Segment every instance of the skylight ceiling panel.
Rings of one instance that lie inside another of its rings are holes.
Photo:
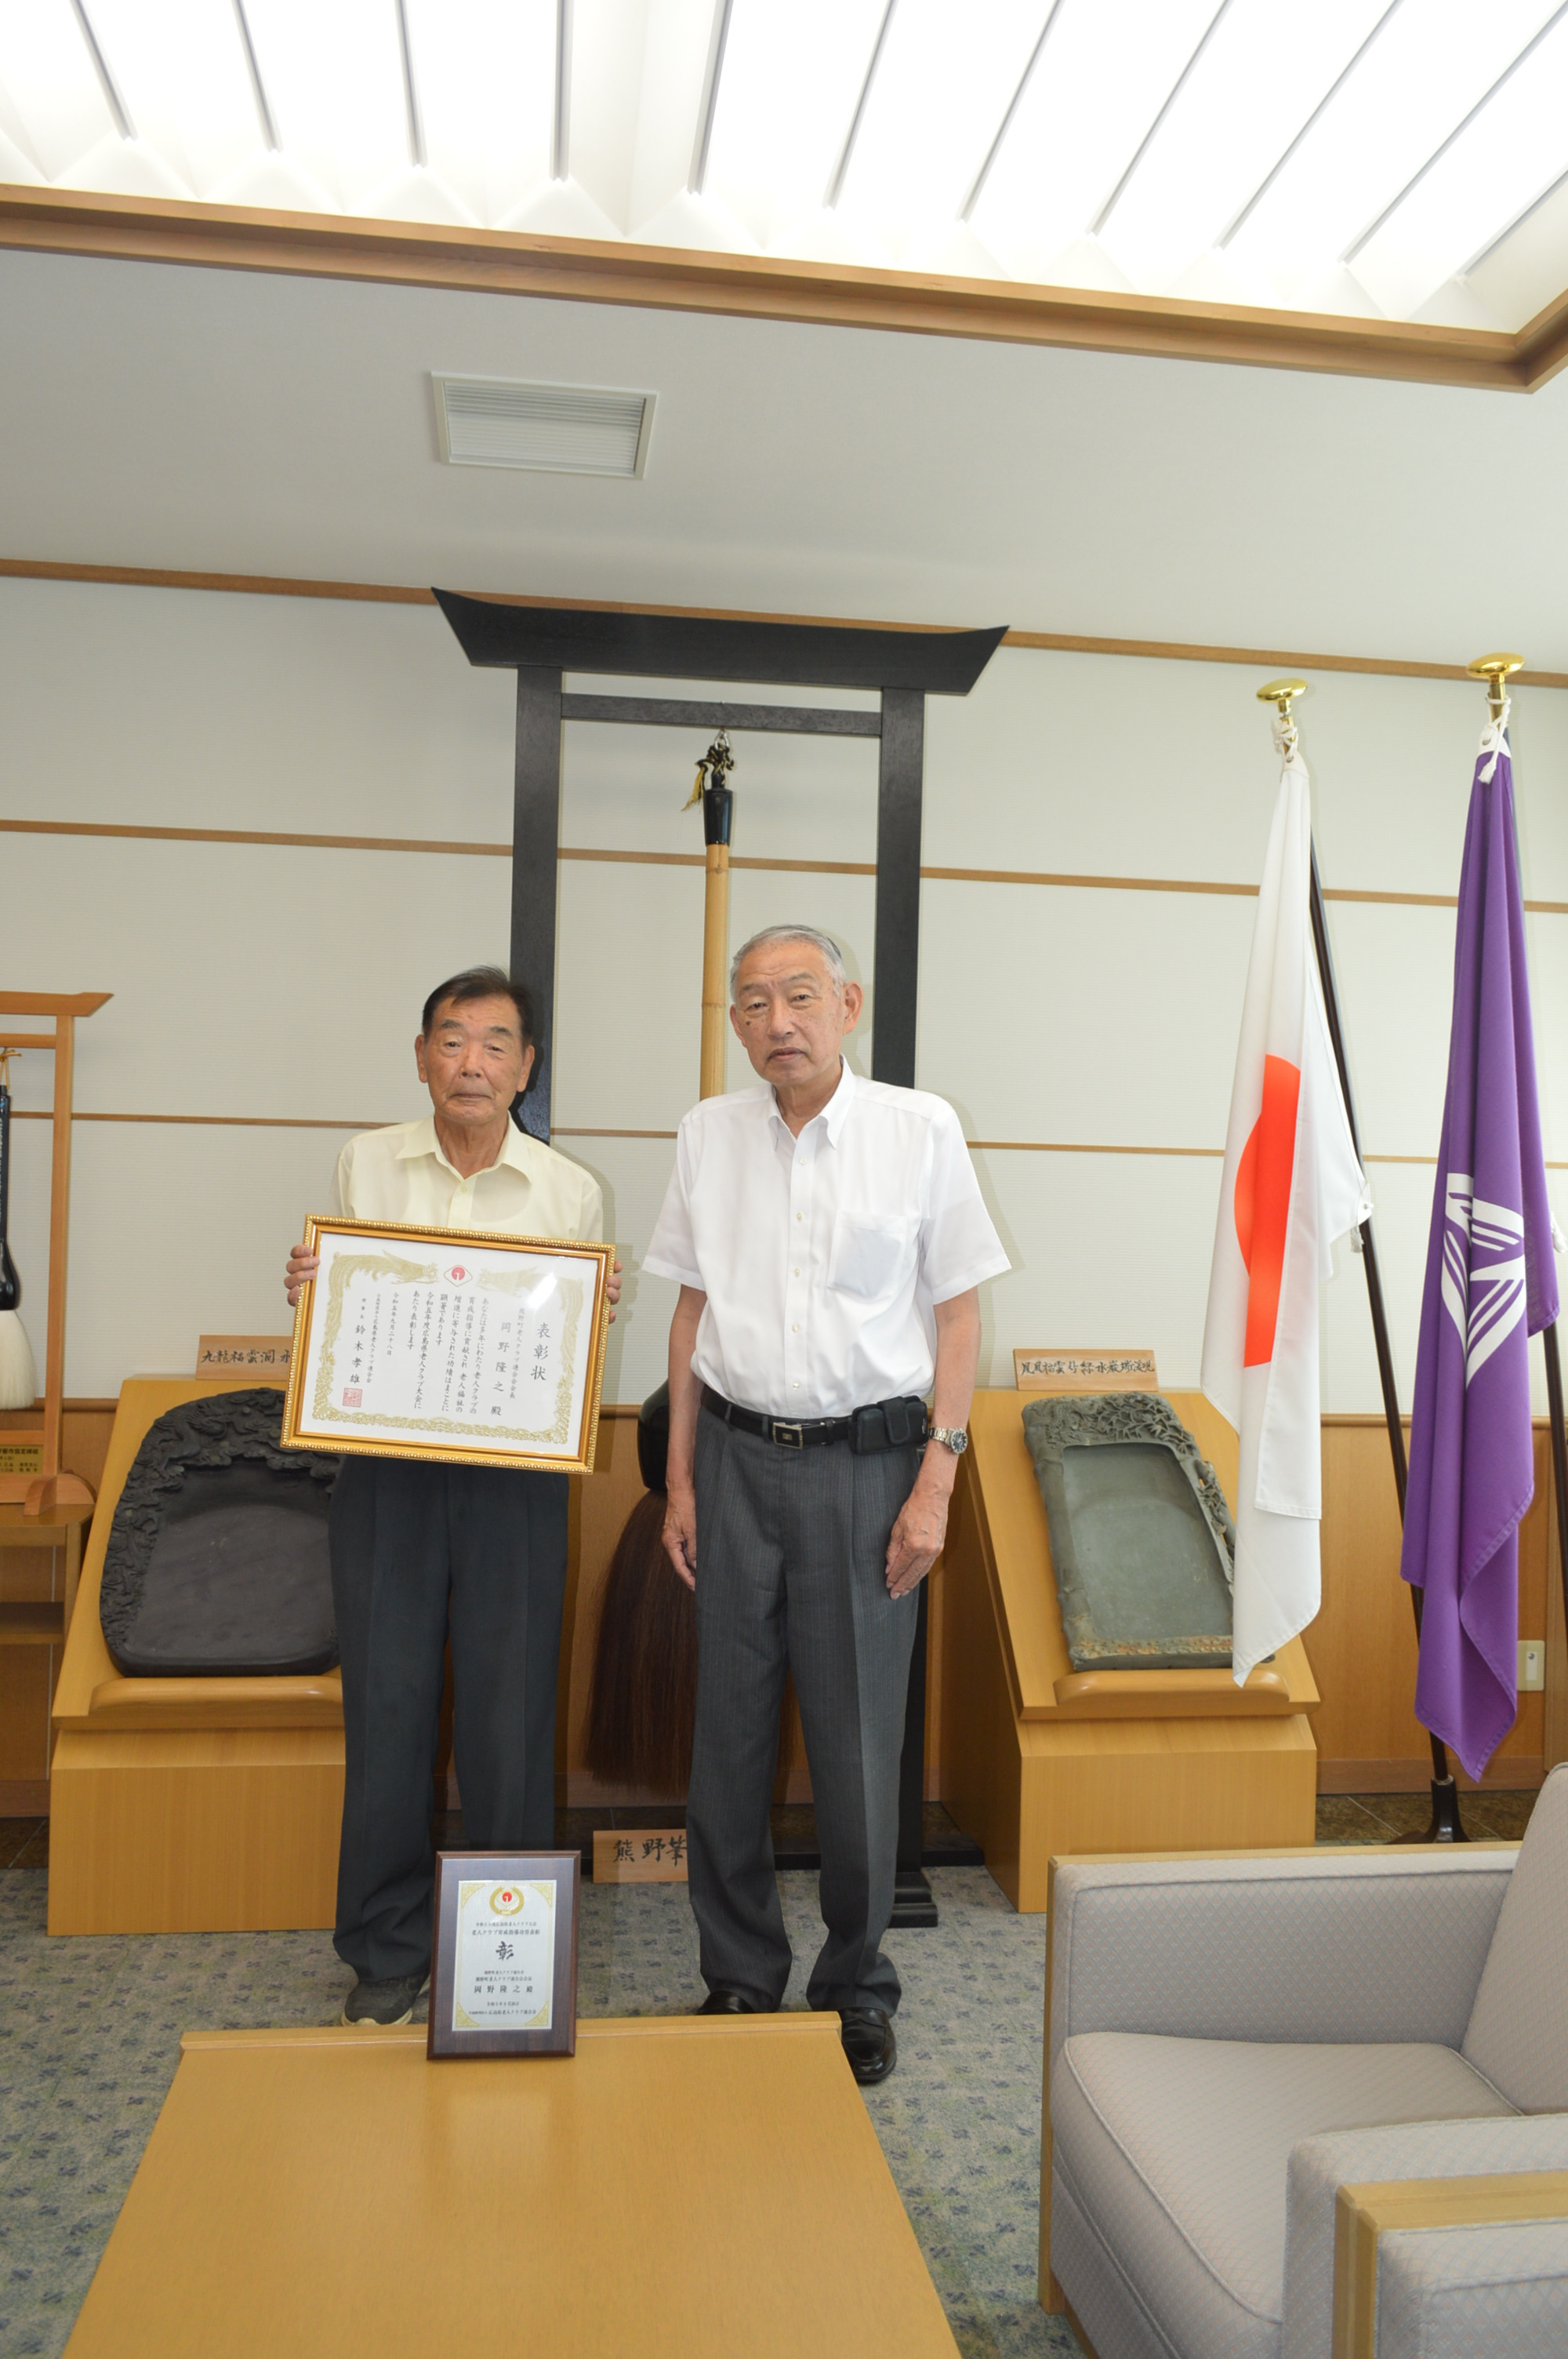
[[[762,246],[770,245],[800,214],[820,208],[849,129],[884,13],[885,0],[733,0],[710,144],[706,192],[729,209]]]
[[[264,142],[233,9],[203,0],[90,0],[90,18],[140,138],[200,197],[203,196],[261,151]]]
[[[1231,259],[1288,302],[1309,297],[1313,282],[1336,271],[1340,257],[1464,118],[1507,61],[1539,30],[1551,12],[1552,0],[1489,0],[1483,14],[1471,0],[1405,0],[1263,196],[1227,249]]]
[[[631,190],[649,15],[647,0],[572,0],[569,146],[570,175],[622,234],[631,228]]]
[[[414,72],[428,162],[481,222],[496,224],[549,177],[555,101],[556,0],[406,0]]]
[[[1165,114],[1099,235],[1107,250],[1133,283],[1146,291],[1160,292],[1198,255],[1212,247],[1332,88],[1387,9],[1388,0],[1315,0],[1304,10],[1296,0],[1232,0]]]
[[[407,117],[395,11],[392,0],[246,0],[246,14],[283,149],[348,211],[373,211],[374,193],[390,177],[406,173],[410,162]]]
[[[1146,0],[1065,0],[970,217],[974,231],[1016,277],[1045,278],[1053,262],[1089,229],[1136,153],[1215,14],[1217,0],[1171,0],[1152,10]]]
[[[1384,310],[1400,318],[1411,315],[1568,168],[1568,17],[1555,27],[1402,201],[1350,263],[1355,274]]]
[[[9,100],[41,169],[49,179],[58,179],[103,138],[114,136],[115,127],[70,0],[0,0],[0,70]]]
[[[941,231],[950,233],[1023,74],[1043,23],[1041,0],[995,0],[985,9],[954,9],[950,0],[901,0],[891,23],[844,179],[838,210],[848,227],[860,227],[896,260],[910,245]]]

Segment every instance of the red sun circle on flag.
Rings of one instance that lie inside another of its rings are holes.
[[[446,1276],[450,1282],[461,1284],[466,1281],[471,1275],[463,1265],[456,1265],[448,1269]]]
[[[1234,1188],[1233,1214],[1238,1245],[1249,1278],[1243,1365],[1267,1364],[1273,1353],[1291,1196],[1301,1075],[1299,1068],[1281,1057],[1265,1058],[1261,1108],[1238,1164]]]

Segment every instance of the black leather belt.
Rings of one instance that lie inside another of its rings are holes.
[[[900,1397],[863,1408],[843,1418],[791,1420],[754,1412],[730,1402],[706,1384],[703,1388],[703,1408],[731,1427],[779,1446],[796,1450],[845,1440],[856,1454],[868,1454],[895,1447],[923,1446],[928,1437],[925,1404],[916,1397]]]

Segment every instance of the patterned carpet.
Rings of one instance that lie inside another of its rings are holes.
[[[335,2021],[347,1980],[325,1933],[46,1940],[48,1821],[0,1821],[0,1983],[7,2000],[0,2028],[0,2358],[61,2352],[177,2065],[182,2030]],[[1031,2359],[1078,2351],[1065,2321],[1047,2318],[1035,2300],[1044,1919],[1016,1915],[983,1868],[932,1869],[941,1927],[887,1937],[904,1983],[898,2070],[884,2088],[865,2093],[871,2114],[965,2359]],[[684,2011],[701,1996],[691,1918],[682,1887],[584,1886],[579,2007],[588,2017]],[[1425,1795],[1322,1796],[1316,1830],[1320,1843],[1379,1843],[1425,1828]],[[785,2004],[803,2005],[805,1975],[818,1939],[814,1874],[781,1875],[786,1918],[799,1961]],[[1534,1792],[1465,1793],[1464,1817],[1472,1835],[1519,1839],[1535,1799]]]
[[[7,1999],[0,2031],[0,2355],[60,2353],[177,2066],[182,2030],[334,2021],[347,1982],[325,1932],[47,1940],[44,1872],[0,1873],[0,1982]],[[866,2093],[871,2113],[965,2359],[1022,2359],[1078,2351],[1065,2322],[1045,2317],[1035,2299],[1044,1919],[1016,1915],[983,1869],[933,1869],[941,1927],[887,1937],[904,1983],[898,2069],[887,2085]],[[681,1886],[585,1886],[579,1958],[579,2011],[589,2016],[685,2011],[702,1996],[688,1903]],[[785,2005],[803,2005],[805,1974],[819,1938],[814,1875],[782,1875],[786,1919],[800,1961]]]

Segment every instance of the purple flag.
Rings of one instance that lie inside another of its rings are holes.
[[[1416,1701],[1417,1715],[1476,1779],[1516,1716],[1518,1526],[1534,1490],[1527,1338],[1557,1318],[1558,1294],[1540,1123],[1505,709],[1502,721],[1485,732],[1475,774],[1459,890],[1450,1059],[1420,1332],[1401,1574],[1424,1593]]]

